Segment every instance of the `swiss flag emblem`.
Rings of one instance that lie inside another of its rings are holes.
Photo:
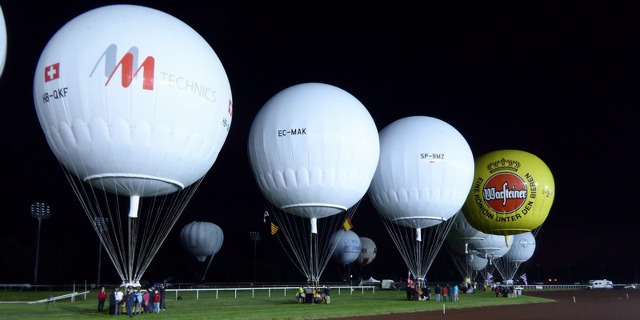
[[[45,67],[44,76],[44,78],[45,82],[46,82],[57,79],[60,77],[60,73],[59,66],[60,68],[60,63],[56,63]]]

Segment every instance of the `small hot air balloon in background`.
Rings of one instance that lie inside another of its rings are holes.
[[[508,251],[501,257],[494,260],[496,268],[499,272],[504,280],[513,281],[516,273],[523,263],[527,262],[534,254],[536,246],[536,241],[533,233],[529,232],[522,233],[513,235],[513,242]]]
[[[345,230],[337,230],[331,238],[330,242],[335,248],[332,255],[332,259],[336,262],[343,266],[350,264],[355,261],[356,261],[361,251],[361,244],[360,239],[356,233],[351,230],[343,231]]]
[[[213,257],[221,248],[224,240],[224,235],[222,229],[214,223],[206,222],[195,222],[195,221],[183,227],[180,234],[181,245],[190,253],[196,257],[198,261],[203,262],[209,257]]]
[[[361,245],[361,251],[357,259],[358,263],[362,266],[365,266],[371,263],[375,258],[377,254],[377,247],[373,240],[367,237],[360,237]]]

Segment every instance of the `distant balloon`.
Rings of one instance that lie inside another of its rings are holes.
[[[471,259],[470,260],[469,265],[473,271],[478,271],[482,270],[486,267],[488,263],[488,259],[478,256],[475,256]]]
[[[508,252],[513,241],[513,236],[511,235],[507,236],[491,234],[485,234],[484,239],[481,241],[474,242],[470,244],[470,249],[479,252],[478,255],[491,260],[499,258],[503,256]]]
[[[516,150],[498,150],[480,156],[475,162],[475,176],[473,185],[463,207],[463,211],[468,222],[475,228],[486,233],[504,235],[511,235],[530,231],[542,225],[548,215],[555,196],[555,189],[553,176],[545,163],[538,157],[528,152]]]
[[[199,262],[204,262],[208,256],[213,256],[221,249],[224,239],[224,235],[222,229],[215,224],[208,222],[193,222],[183,227],[180,236],[181,242],[184,248],[198,259]]]
[[[340,230],[334,233],[330,241],[334,246],[335,244],[335,249],[332,255],[332,259],[337,262],[344,266],[356,261],[361,252],[361,243],[360,239],[356,233],[351,230],[343,231],[345,230]]]
[[[484,240],[485,234],[471,226],[466,219],[463,212],[459,211],[456,215],[450,230],[447,236],[447,240],[452,249],[459,253],[469,253],[469,244]]]
[[[0,7],[0,77],[2,76],[5,64],[7,51],[7,32],[6,25],[2,8]]]
[[[367,237],[360,237],[361,247],[361,251],[357,259],[358,263],[363,266],[370,264],[375,258],[377,254],[377,247],[373,240]]]
[[[530,259],[533,255],[535,251],[536,246],[536,242],[535,238],[531,232],[522,233],[513,235],[513,243],[511,247],[507,253],[502,257],[511,262],[525,262]]]
[[[513,235],[513,243],[508,251],[501,257],[494,261],[497,269],[505,280],[513,280],[514,277],[521,264],[529,260],[533,255],[535,251],[536,243],[533,233],[529,232],[522,233]]]

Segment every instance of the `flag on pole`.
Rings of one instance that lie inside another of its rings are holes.
[[[346,231],[350,230],[353,226],[350,220],[351,219],[347,217],[343,223],[342,228]]]
[[[266,223],[266,220],[268,216],[269,218],[269,214],[267,210],[265,208],[265,211],[263,213],[263,222]]]
[[[272,222],[271,223],[270,225],[271,235],[275,235],[278,232],[279,228],[277,225]]]
[[[525,285],[529,285],[528,284],[526,273],[522,274],[520,277],[524,283]]]

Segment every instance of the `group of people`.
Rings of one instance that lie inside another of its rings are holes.
[[[432,299],[431,294],[431,289],[426,282],[415,282],[410,279],[407,282],[406,293],[407,291],[407,300],[413,300],[417,301],[430,300]],[[434,289],[435,299],[437,302],[444,301],[449,301],[454,302],[459,301],[459,297],[460,287],[456,284],[451,286],[448,284],[441,286],[437,283]]]
[[[103,286],[98,293],[98,312],[103,312],[105,307],[105,303],[108,298],[109,302],[109,315],[116,315],[125,313],[132,318],[134,314],[151,313],[158,313],[162,310],[166,310],[165,299],[165,294],[164,285],[157,288],[153,285],[147,289],[128,287],[124,290],[117,286],[109,295]]]
[[[310,303],[323,303],[330,304],[330,288],[326,285],[320,288],[311,289],[308,285],[307,288],[299,287],[296,297],[298,304],[307,303],[307,295],[310,295],[309,300]]]
[[[459,301],[459,297],[460,287],[456,284],[452,286],[446,284],[441,287],[437,283],[435,290],[436,301],[449,301],[454,302]]]

